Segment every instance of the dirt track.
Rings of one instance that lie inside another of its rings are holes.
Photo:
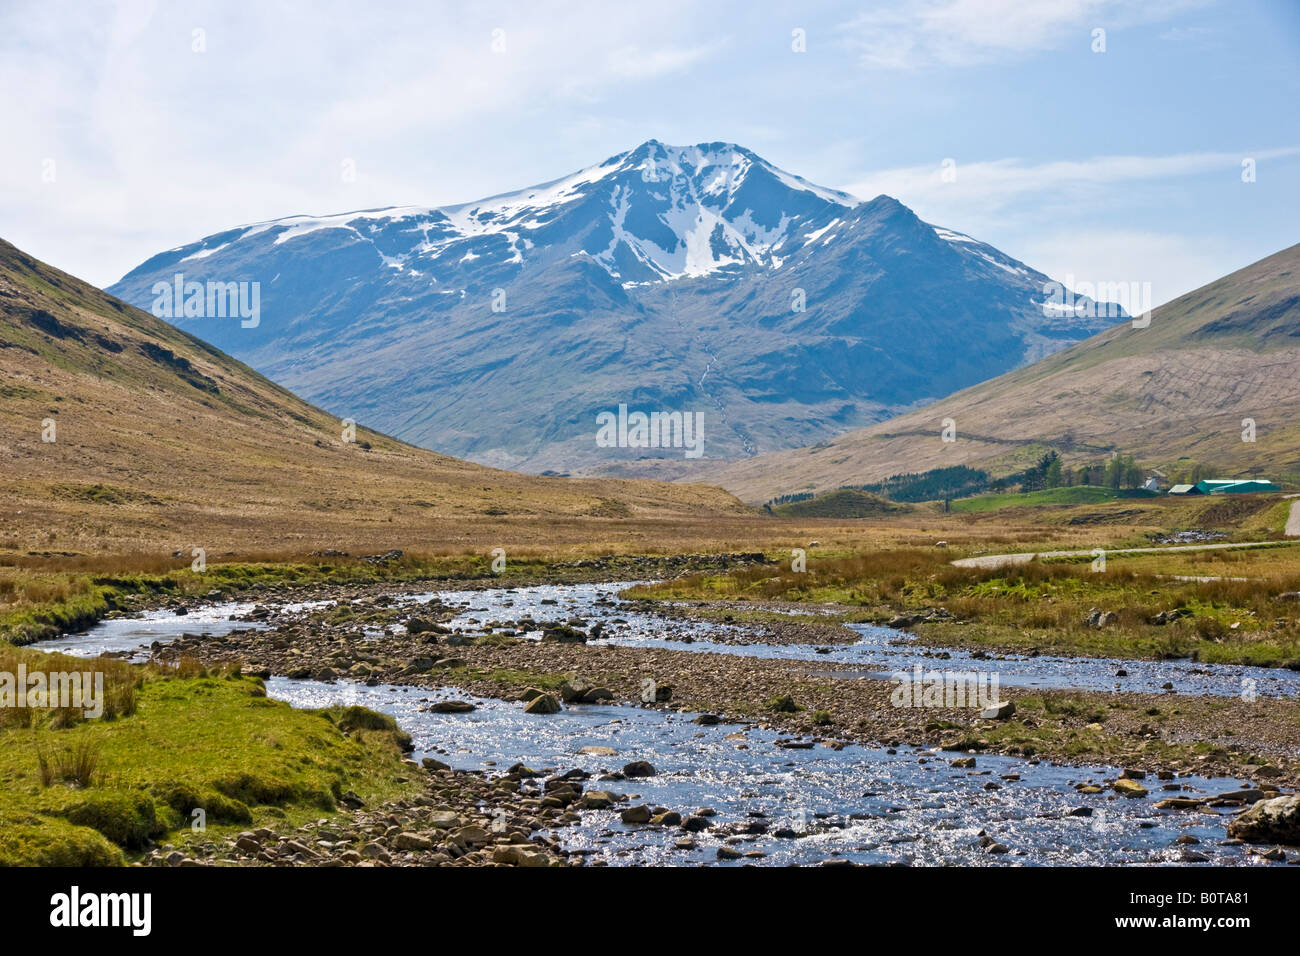
[[[1064,551],[1032,552],[977,556],[954,560],[953,566],[990,568],[1027,563],[1035,558],[1078,557],[1095,555],[1096,550],[1062,550]],[[1276,546],[1276,542],[1247,542],[1249,543],[1185,545],[1166,547],[1115,549],[1103,549],[1108,556],[1154,553],[1238,549]],[[1293,504],[1285,533],[1289,536],[1300,537],[1300,500]]]

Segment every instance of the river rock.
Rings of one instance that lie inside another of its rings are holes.
[[[1148,794],[1148,790],[1140,784],[1133,780],[1128,778],[1121,778],[1112,783],[1112,788],[1118,793],[1127,798],[1145,798]]]
[[[428,711],[433,713],[444,714],[448,714],[467,713],[475,710],[475,706],[472,702],[461,700],[445,700],[435,702],[429,706]]]
[[[400,673],[404,675],[412,675],[421,674],[430,671],[434,666],[436,662],[435,658],[427,656],[418,656],[410,661],[402,670]]]
[[[567,703],[581,702],[586,694],[594,688],[587,681],[575,678],[562,683],[560,687],[560,694],[563,701]]]
[[[1004,720],[1008,719],[1015,714],[1015,706],[1014,702],[1008,701],[1001,701],[990,705],[982,710],[980,714],[981,719]]]
[[[645,805],[637,805],[626,809],[619,815],[623,823],[633,825],[649,823],[652,817],[652,811],[650,807]]]
[[[449,838],[451,842],[467,849],[479,847],[491,842],[491,835],[482,827],[471,824],[451,832]]]
[[[1171,797],[1159,801],[1154,804],[1156,809],[1180,810],[1188,810],[1197,808],[1202,805],[1202,801],[1194,798],[1180,797]]]
[[[1229,823],[1227,830],[1228,836],[1251,843],[1277,843],[1300,846],[1300,796],[1292,795],[1260,800]]]
[[[546,853],[517,845],[497,846],[492,852],[492,861],[499,864],[523,867],[547,867],[552,865],[552,859]]]
[[[421,851],[432,850],[435,845],[433,841],[419,834],[411,832],[400,832],[393,838],[392,845],[398,850],[416,850]]]
[[[650,777],[656,774],[655,768],[647,761],[634,761],[625,765],[622,772],[626,777],[633,778],[637,778]]]
[[[1211,798],[1210,804],[1214,805],[1219,802],[1228,803],[1241,803],[1252,804],[1264,799],[1269,795],[1261,789],[1246,789],[1240,790],[1227,791]]]
[[[561,708],[560,703],[551,694],[541,694],[528,702],[524,709],[525,713],[534,714],[552,714],[560,712]]]

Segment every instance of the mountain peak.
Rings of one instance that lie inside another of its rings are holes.
[[[156,256],[115,286],[126,299],[149,308],[157,282],[259,281],[262,320],[252,328],[213,317],[193,324],[207,338],[343,415],[371,417],[402,438],[498,466],[560,471],[611,464],[583,433],[595,412],[634,399],[656,409],[711,409],[709,458],[814,442],[1031,361],[1109,324],[1090,316],[1048,314],[1043,307],[1045,276],[970,237],[928,224],[893,196],[865,202],[786,172],[744,147],[720,141],[676,146],[653,140],[550,182],[454,206],[393,208],[315,218],[301,217],[234,229]],[[963,336],[981,342],[978,349],[952,350]]]
[[[651,138],[635,148],[550,182],[469,202],[441,207],[401,206],[322,216],[297,216],[239,227],[169,251],[145,264],[146,268],[210,259],[237,241],[263,236],[277,246],[299,242],[369,242],[375,246],[377,269],[443,272],[448,263],[495,265],[503,275],[558,257],[586,254],[624,284],[645,284],[752,268],[774,269],[824,233],[826,227],[862,202],[847,193],[820,186],[780,169],[741,145],[717,141],[677,147]]]

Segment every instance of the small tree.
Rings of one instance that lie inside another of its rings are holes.
[[[1124,467],[1125,482],[1127,487],[1135,489],[1141,487],[1143,483],[1143,469],[1135,463],[1133,456],[1130,455],[1125,458]]]
[[[1058,455],[1053,451],[1053,458],[1047,466],[1045,474],[1045,483],[1047,488],[1056,488],[1062,486],[1063,482],[1063,469],[1061,461]]]
[[[1124,475],[1124,462],[1117,453],[1105,464],[1104,485],[1117,493],[1121,489]]]

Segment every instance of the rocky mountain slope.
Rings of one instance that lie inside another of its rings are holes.
[[[782,171],[746,149],[720,142],[678,148],[651,141],[560,180],[473,203],[443,208],[400,207],[320,217],[301,216],[234,228],[152,257],[108,291],[147,310],[180,273],[184,282],[257,282],[261,307],[257,322],[177,311],[171,320],[336,415],[348,416],[413,443],[488,464],[536,472],[644,472],[644,459],[658,459],[661,471],[684,458],[680,448],[606,447],[596,442],[596,416],[626,403],[631,411],[696,413],[702,417],[706,459],[736,458],[827,439],[1025,364],[1113,324],[1116,318],[1044,308],[1046,276],[967,236],[929,225],[886,195],[865,202]]]

